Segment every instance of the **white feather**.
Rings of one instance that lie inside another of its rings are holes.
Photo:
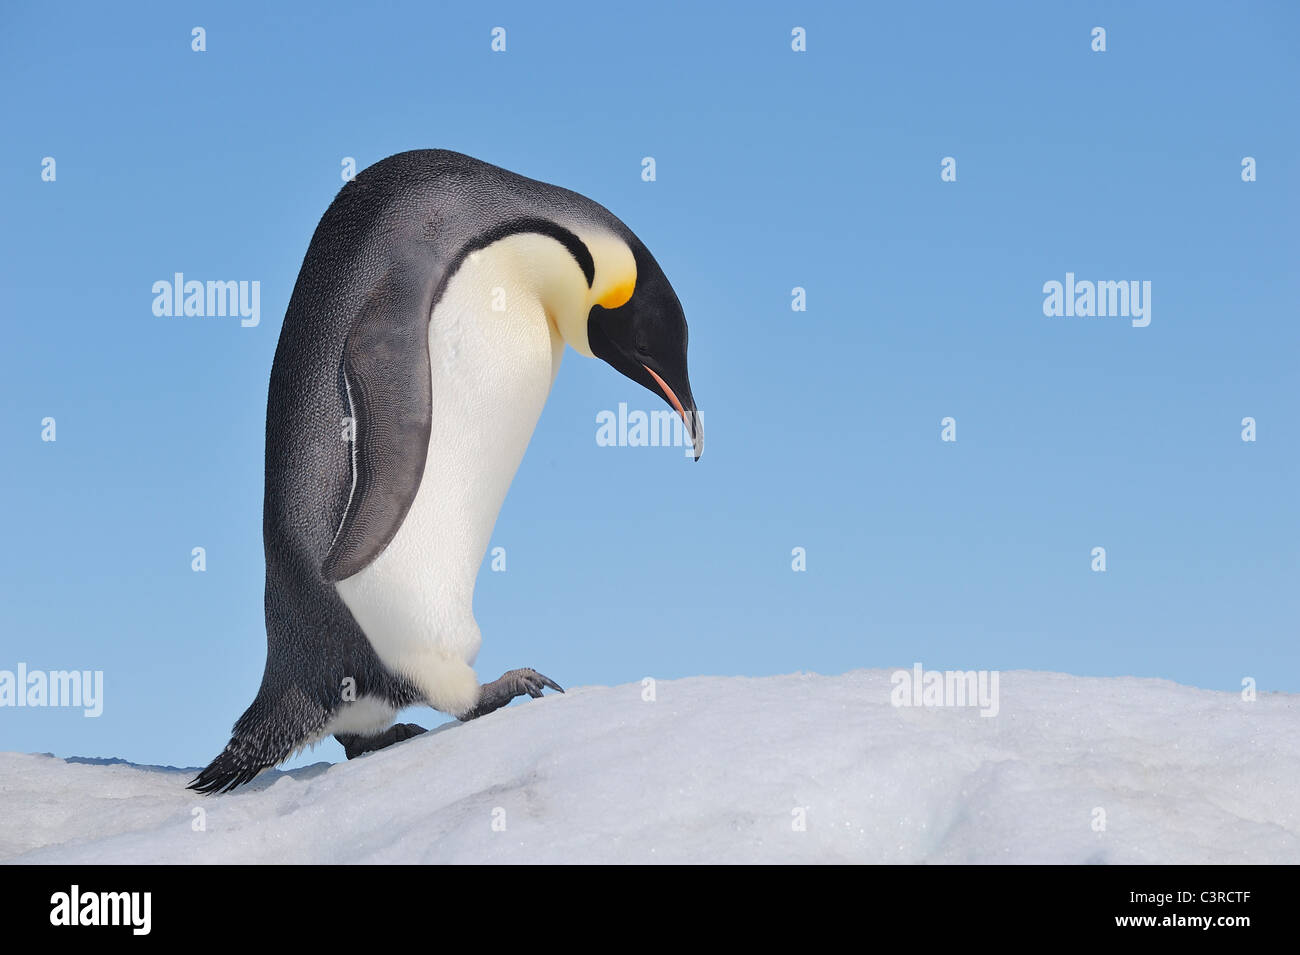
[[[425,470],[411,509],[389,546],[366,568],[335,586],[386,667],[413,680],[433,708],[460,715],[478,701],[479,683],[472,666],[482,640],[472,610],[474,584],[500,509],[550,391],[565,345],[547,311],[583,308],[587,289],[576,262],[558,242],[538,235],[516,235],[486,248],[465,262],[452,279],[430,320],[428,342],[432,383],[432,424]],[[504,292],[505,311],[491,310]]]

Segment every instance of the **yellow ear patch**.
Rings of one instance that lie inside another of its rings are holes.
[[[626,304],[633,294],[635,287],[635,276],[624,280],[609,288],[595,303],[607,309],[614,309]]]

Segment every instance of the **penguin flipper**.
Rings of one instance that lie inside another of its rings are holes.
[[[353,486],[344,515],[322,568],[323,579],[333,582],[352,576],[373,561],[390,544],[415,499],[425,467],[432,417],[432,397],[427,335],[435,288],[442,270],[437,256],[426,251],[424,255],[412,255],[396,261],[373,288],[350,330],[344,347],[343,372],[353,420]]]

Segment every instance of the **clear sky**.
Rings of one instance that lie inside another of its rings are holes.
[[[102,669],[105,712],[0,708],[0,748],[195,766],[215,756],[257,688],[265,657],[261,507],[266,388],[280,322],[313,229],[339,187],[345,156],[361,167],[410,147],[447,147],[594,197],[636,230],[672,280],[691,325],[691,378],[708,440],[698,465],[674,448],[597,446],[599,412],[663,406],[606,365],[569,353],[493,536],[508,569],[479,574],[480,678],[531,665],[567,686],[710,674],[838,673],[861,667],[1022,668],[1165,678],[1208,688],[1300,691],[1297,361],[1300,16],[1294,3],[883,4],[563,5],[314,2],[294,14],[265,4],[8,5],[0,16],[3,383],[0,396],[5,526],[0,554],[0,668]],[[261,322],[154,316],[152,285],[179,272],[198,280],[260,281]],[[1043,285],[1081,280],[1151,282],[1149,326],[1121,317],[1046,317]],[[342,758],[332,740],[298,761]],[[206,52],[191,50],[193,27],[206,29]],[[793,27],[806,29],[806,52],[791,50]],[[941,181],[943,158],[956,159],[956,182]],[[191,549],[202,546],[208,569],[191,571]],[[941,441],[941,419],[951,416],[958,440]],[[794,547],[806,548],[806,572],[791,569]],[[490,49],[496,26],[506,28],[506,52]],[[1106,548],[1106,572],[1093,571],[1093,547]],[[1254,157],[1257,181],[1243,182],[1243,157]],[[1257,441],[1242,441],[1244,417],[1255,418]],[[1106,52],[1092,50],[1095,26],[1106,28]],[[806,289],[806,311],[792,310],[793,288]]]

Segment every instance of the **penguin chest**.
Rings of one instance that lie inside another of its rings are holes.
[[[472,664],[481,640],[472,613],[473,589],[495,522],[552,386],[564,345],[536,295],[486,250],[469,258],[453,277],[430,318],[428,333],[432,404],[432,420],[424,472],[411,507],[393,540],[367,568],[337,584],[339,593],[382,661],[393,671],[413,673],[436,665],[411,661],[426,660]]]

